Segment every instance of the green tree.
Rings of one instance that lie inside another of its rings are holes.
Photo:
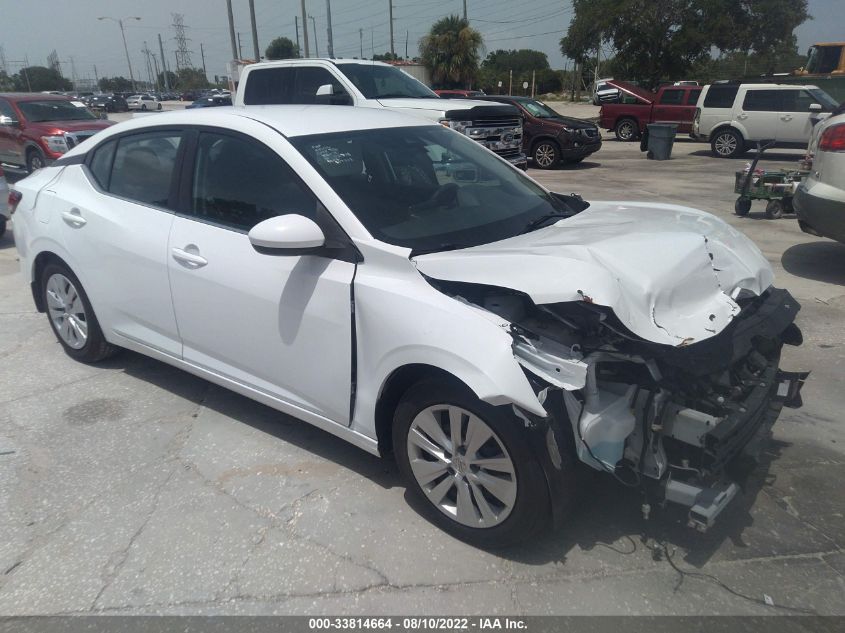
[[[483,68],[500,71],[507,71],[511,70],[517,72],[546,69],[550,68],[546,53],[530,49],[510,50],[503,50],[499,49],[489,54],[480,66]]]
[[[38,66],[31,66],[22,69],[12,77],[16,91],[30,91],[34,92],[49,91],[68,91],[73,89],[72,83],[68,80],[62,77],[58,71],[53,68]]]
[[[208,80],[204,72],[201,68],[180,68],[176,74],[176,87],[182,90],[203,88],[207,88],[209,84]]]
[[[299,58],[300,54],[298,46],[293,41],[286,37],[278,37],[271,41],[265,51],[265,57],[269,60],[275,60],[295,58]]]
[[[168,69],[167,73],[167,77],[168,83],[165,83],[165,75],[164,71],[159,72],[157,78],[157,82],[159,86],[164,87],[165,85],[169,85],[171,89],[175,88],[177,84],[178,79],[176,74]]]
[[[794,47],[793,30],[809,18],[806,0],[573,0],[574,17],[565,36],[560,43],[563,54],[582,64],[591,63],[600,44],[610,44],[615,51],[617,60],[625,60],[619,67],[630,69],[626,79],[640,80],[646,85],[656,85],[660,79],[684,79],[691,70],[707,64],[713,47],[724,53],[742,51],[746,56],[755,53],[760,61],[772,69],[784,52]]]
[[[120,76],[110,78],[106,77],[99,78],[98,87],[104,92],[128,92],[132,90],[132,82],[127,78]]]
[[[383,54],[374,54],[371,58],[375,61],[396,61],[402,59],[396,54],[388,51]]]
[[[468,21],[455,15],[450,15],[435,22],[428,33],[420,41],[420,58],[431,74],[434,86],[449,88],[470,88],[477,75],[480,57],[478,52],[484,47],[481,34],[470,27]]]

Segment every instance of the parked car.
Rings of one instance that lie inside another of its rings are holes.
[[[191,104],[186,106],[186,109],[201,108],[226,106],[230,106],[234,105],[230,96],[209,96],[207,97],[201,97],[194,100]]]
[[[542,169],[552,169],[561,164],[576,164],[602,147],[601,135],[597,126],[593,123],[572,117],[566,117],[560,114],[541,101],[529,97],[517,96],[489,96],[480,98],[483,100],[511,104],[519,109],[523,118],[523,152],[532,159],[535,167]]]
[[[126,101],[127,105],[130,110],[138,110],[145,111],[152,110],[159,111],[163,108],[161,102],[152,95],[144,94],[130,96]]]
[[[600,127],[614,132],[619,141],[632,141],[638,139],[649,123],[671,123],[677,125],[677,132],[691,132],[696,105],[701,88],[696,86],[661,86],[656,93],[626,82],[612,80],[607,83],[618,88],[622,96],[619,103],[603,103],[600,112]]]
[[[530,538],[545,526],[571,517],[577,462],[630,484],[633,506],[640,503],[643,482],[655,507],[665,500],[690,506],[689,522],[706,530],[739,489],[722,476],[733,457],[759,449],[784,405],[797,406],[803,375],[779,371],[781,346],[801,343],[794,319],[800,305],[784,290],[775,289],[770,264],[748,237],[710,214],[684,207],[643,202],[586,202],[576,195],[554,194],[460,133],[416,116],[369,108],[298,106],[169,112],[122,122],[16,186],[22,195],[13,217],[23,276],[66,354],[82,362],[96,362],[125,347],[156,358],[314,424],[376,455],[394,454],[408,487],[434,522],[458,537],[488,548]]]
[[[0,163],[24,170],[30,173],[45,166],[91,136],[114,123],[100,119],[81,102],[61,96],[32,93],[0,93]]]
[[[7,229],[7,223],[10,218],[10,212],[8,202],[10,191],[2,167],[0,167],[0,238],[4,235]]]
[[[793,205],[797,215],[799,227],[806,233],[829,238],[845,244],[845,113],[845,103],[836,110],[844,113],[832,116],[820,125],[818,132],[818,143],[813,154],[811,172],[800,184],[793,199]]]
[[[472,98],[485,96],[484,92],[480,90],[471,90],[449,89],[435,89],[434,93],[441,97],[450,98]]]
[[[203,94],[203,91],[197,90],[187,90],[182,92],[179,96],[179,101],[193,101],[198,98]]]
[[[126,112],[130,110],[126,99],[116,94],[101,94],[93,95],[87,102],[88,107],[94,110],[101,110],[105,112]]]
[[[474,99],[446,99],[439,97],[426,86],[398,68],[386,63],[354,59],[309,59],[280,60],[247,65],[242,71],[234,101],[236,107],[278,104],[302,104],[345,105],[410,113],[442,124],[469,136],[520,169],[527,169],[527,159],[522,150],[522,123],[518,108],[504,104],[494,104]]]
[[[813,85],[773,84],[769,83],[753,84],[729,82],[706,85],[698,98],[691,135],[695,139],[709,142],[714,156],[725,158],[737,157],[754,147],[757,141],[774,140],[772,147],[803,148],[807,146],[815,125],[837,107],[837,103],[824,91]]]
[[[594,84],[593,95],[593,104],[598,106],[604,103],[615,103],[619,101],[620,97],[620,92],[618,88],[607,83],[608,82],[613,80],[613,78],[598,79]]]

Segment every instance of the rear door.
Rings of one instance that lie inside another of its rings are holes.
[[[678,131],[687,131],[688,129],[683,129],[683,124],[687,109],[684,103],[686,95],[686,90],[682,88],[666,88],[658,97],[658,101],[653,105],[652,122],[657,123],[670,123],[678,125]]]
[[[765,139],[771,139],[780,140],[780,132],[781,90],[765,88],[767,89],[747,89],[739,109],[735,114],[735,118],[744,130],[745,140],[753,142]]]

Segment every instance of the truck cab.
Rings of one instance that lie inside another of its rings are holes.
[[[690,132],[698,97],[702,89],[696,85],[663,85],[656,93],[626,82],[618,81],[607,81],[609,85],[617,87],[620,91],[621,98],[619,103],[603,103],[600,112],[600,127],[615,132],[617,139],[621,141],[632,141],[638,139],[649,123],[669,123],[676,124],[679,132]]]
[[[454,129],[479,142],[515,166],[526,170],[528,161],[522,151],[522,117],[515,106],[467,99],[443,99],[419,81],[397,68],[386,63],[352,59],[315,59],[310,58],[274,61],[248,65],[242,69],[234,101],[235,107],[278,104],[301,104],[340,105],[392,110],[416,115]]]

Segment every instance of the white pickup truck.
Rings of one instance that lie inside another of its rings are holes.
[[[235,107],[278,104],[332,104],[393,110],[421,116],[448,126],[479,142],[515,166],[526,170],[527,160],[522,150],[522,118],[514,106],[467,99],[443,99],[419,81],[397,68],[386,63],[352,59],[308,59],[284,60],[252,64],[242,69],[234,103]]]

